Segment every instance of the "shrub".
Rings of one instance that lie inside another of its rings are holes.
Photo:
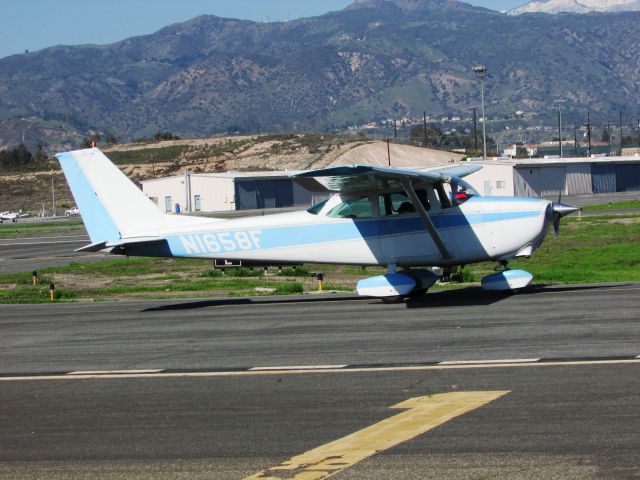
[[[298,282],[284,282],[276,286],[276,295],[286,295],[299,294],[304,293],[304,289],[302,284]]]
[[[262,269],[257,269],[253,270],[246,268],[243,267],[239,268],[231,268],[226,270],[226,274],[231,277],[256,277],[263,276],[264,273]]]
[[[306,277],[310,276],[310,271],[303,267],[297,267],[295,268],[289,267],[282,269],[277,275],[288,277]]]

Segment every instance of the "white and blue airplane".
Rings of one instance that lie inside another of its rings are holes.
[[[27,217],[30,215],[28,214],[22,213],[22,211],[18,212],[4,211],[5,212],[0,212],[0,223],[1,223],[6,220],[9,221],[16,223],[20,218]]]
[[[459,165],[427,170],[410,170],[359,165],[329,168],[292,174],[293,180],[312,190],[332,192],[328,199],[304,211],[225,220],[165,214],[97,148],[57,154],[92,243],[78,250],[138,256],[217,259],[272,263],[328,263],[386,267],[388,273],[359,281],[357,290],[360,295],[377,297],[389,302],[422,295],[438,280],[432,267],[449,267],[491,260],[502,264],[502,271],[483,278],[482,285],[486,290],[516,291],[529,285],[533,276],[526,271],[509,269],[507,263],[510,259],[529,256],[542,244],[550,223],[558,231],[560,218],[578,209],[542,199],[503,197],[481,197],[461,178],[479,169],[481,165]]]

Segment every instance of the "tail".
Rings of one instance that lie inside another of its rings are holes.
[[[163,227],[201,223],[204,219],[189,217],[179,217],[166,215],[97,148],[60,153],[56,155],[60,163],[92,243],[96,245],[102,243],[117,243],[127,238],[138,237],[150,237],[156,235]]]

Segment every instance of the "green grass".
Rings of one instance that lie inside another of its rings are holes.
[[[275,294],[287,295],[318,291],[318,284],[310,272],[323,272],[325,280],[323,290],[328,291],[353,291],[359,279],[386,273],[383,267],[340,266],[324,264],[278,270],[270,269],[270,275],[264,275],[264,269],[229,269],[225,272],[211,268],[211,263],[205,260],[111,257],[99,262],[75,263],[66,266],[45,268],[39,271],[38,285],[32,286],[31,272],[0,274],[0,303],[49,303],[49,283],[56,283],[55,301],[112,300],[127,298],[152,298],[220,296],[247,296],[265,294],[256,292],[256,288],[273,289]],[[511,268],[521,268],[533,273],[535,283],[555,284],[640,281],[640,215],[584,217],[580,220],[571,218],[563,220],[560,238],[555,240],[552,233],[530,259],[520,259],[510,262]],[[457,288],[476,283],[485,275],[493,273],[496,263],[486,262],[459,269],[446,287],[438,285],[433,289]]]
[[[81,220],[67,221],[57,223],[53,222],[39,223],[14,223],[6,222],[0,225],[0,238],[13,238],[23,236],[41,235],[48,234],[65,232],[69,230],[78,229],[82,224]]]
[[[541,248],[535,252],[530,259],[520,259],[509,262],[512,268],[522,268],[533,274],[535,283],[590,283],[640,281],[640,216],[628,215],[613,218],[607,217],[598,217],[584,218],[580,221],[573,219],[563,221],[559,238],[555,240],[551,232]],[[493,264],[478,264],[470,267],[477,276],[490,271]]]
[[[640,209],[640,201],[636,200],[631,201],[615,202],[608,204],[603,204],[587,205],[582,207],[582,211],[603,211],[610,210],[633,209]]]

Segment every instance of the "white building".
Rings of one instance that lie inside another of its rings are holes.
[[[286,172],[230,172],[222,173],[187,174],[178,176],[160,178],[141,182],[143,192],[164,212],[208,212],[291,207],[305,208],[325,197],[308,191],[293,182]]]

